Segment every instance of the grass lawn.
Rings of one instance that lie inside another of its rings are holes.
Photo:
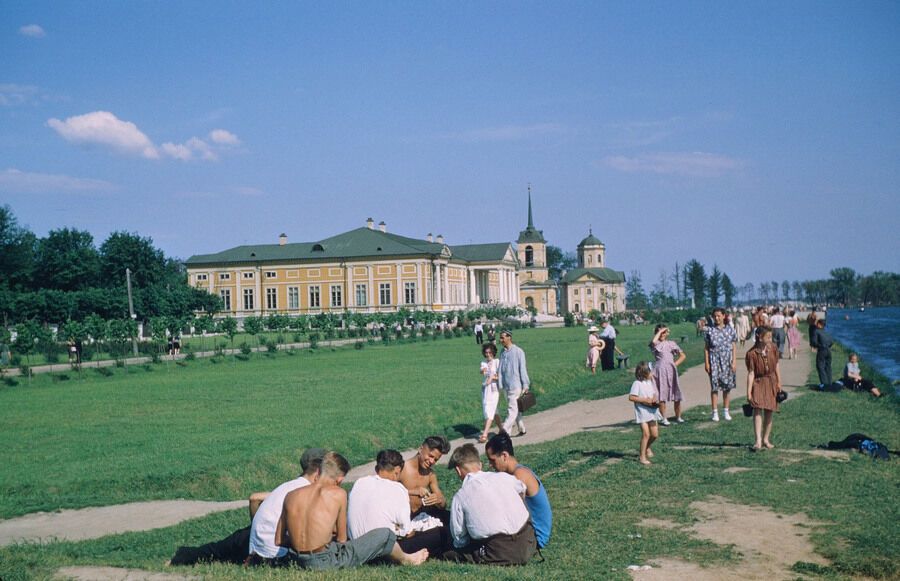
[[[85,369],[81,376],[72,372],[16,380],[16,386],[0,386],[0,466],[0,519],[32,512],[113,504],[138,500],[181,498],[224,500],[244,498],[253,490],[268,490],[295,474],[300,451],[314,444],[342,451],[353,464],[368,461],[383,447],[412,448],[433,432],[453,437],[474,432],[480,423],[480,349],[466,337],[384,346],[375,343],[360,350],[349,348],[253,355],[249,360],[205,360],[103,369]],[[626,392],[632,378],[624,370],[592,376],[584,369],[585,328],[517,330],[514,337],[526,352],[534,387],[539,396],[538,411],[580,398],[605,397]],[[636,358],[646,353],[651,327],[622,328],[621,347]],[[686,365],[702,362],[701,342],[693,339],[685,346],[690,357]],[[675,329],[675,336],[693,331],[686,325]]]
[[[751,454],[746,447],[752,440],[751,422],[743,417],[713,425],[706,420],[705,406],[687,412],[688,424],[663,429],[654,465],[646,468],[636,463],[638,428],[630,424],[611,431],[584,433],[518,450],[518,457],[542,476],[554,507],[554,535],[544,554],[548,561],[514,569],[480,568],[431,562],[420,568],[366,567],[352,572],[310,575],[290,570],[245,570],[237,566],[213,565],[175,571],[217,579],[445,579],[468,575],[486,579],[629,579],[625,567],[661,557],[676,557],[706,566],[740,568],[738,548],[702,540],[686,531],[639,526],[640,521],[649,516],[689,527],[699,517],[689,504],[718,495],[738,504],[762,505],[784,514],[803,512],[820,524],[812,528],[811,541],[832,564],[793,563],[793,574],[826,579],[849,579],[864,576],[888,579],[900,577],[900,546],[897,542],[900,511],[895,499],[900,478],[900,459],[876,463],[854,452],[847,462],[784,450],[804,451],[855,432],[866,432],[895,450],[900,448],[900,432],[897,428],[898,398],[893,395],[878,399],[845,391],[837,394],[811,393],[788,400],[776,418],[772,437],[778,449]],[[0,575],[5,579],[49,576],[59,567],[73,564],[122,566],[160,570],[179,544],[202,544],[246,525],[245,509],[212,515],[156,531],[115,535],[92,541],[13,546],[0,549]],[[554,341],[567,345],[568,330],[520,333],[538,376],[555,372],[553,364],[540,362],[538,346],[558,357]],[[370,439],[356,445],[346,439],[346,447],[365,460],[374,448]],[[445,469],[437,472],[449,496],[460,483]],[[423,345],[385,349],[380,357],[421,352]],[[235,371],[277,369],[280,362],[236,365]],[[163,451],[172,463],[194,452],[178,447]],[[352,361],[352,353],[341,353],[333,360],[323,353],[307,360]],[[220,447],[219,466],[234,467],[225,457],[238,451]],[[373,423],[381,437],[403,426]],[[230,422],[237,408],[219,405],[221,419]],[[430,348],[456,352],[456,343],[440,342]],[[565,387],[554,389],[579,391],[578,379],[568,379]],[[283,463],[283,470],[292,474],[292,459]],[[580,373],[577,362],[570,365],[573,378]],[[474,392],[467,376],[465,393]],[[571,339],[578,346],[583,338],[579,334]],[[727,468],[743,468],[747,471],[722,472]],[[835,364],[842,363],[840,353],[835,353]],[[212,428],[197,428],[200,436]],[[762,533],[748,528],[747,536]],[[472,349],[467,342],[459,353]],[[628,379],[623,375],[617,379],[623,385]],[[215,431],[224,439],[226,430]]]

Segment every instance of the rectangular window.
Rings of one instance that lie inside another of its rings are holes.
[[[266,271],[264,276],[268,279],[272,279],[277,277],[277,272],[275,271]]]
[[[206,281],[208,280],[208,276],[206,273],[196,274],[196,280],[199,281]]]
[[[379,305],[391,305],[391,283],[380,283],[379,288]]]
[[[252,272],[244,272],[243,274],[243,278],[246,279],[253,279],[254,277],[254,273]]]
[[[266,288],[266,303],[267,309],[272,310],[277,310],[277,288]]]
[[[592,294],[592,290],[591,288],[587,288],[586,290],[586,294],[587,296],[591,296]]]
[[[406,304],[416,304],[416,282],[406,282],[404,286],[404,298]]]
[[[254,289],[248,289],[243,289],[243,300],[244,310],[254,310]]]
[[[330,287],[331,299],[331,307],[342,307],[342,287],[339,285],[333,285]]]
[[[223,310],[227,311],[231,311],[232,307],[231,302],[231,289],[221,289],[219,293],[223,304]]]
[[[219,280],[230,280],[231,276],[230,273],[220,273],[219,276]]]
[[[356,284],[356,306],[367,306],[367,284]]]
[[[578,296],[579,294],[579,289],[574,289],[573,292],[574,296]]]
[[[288,295],[288,308],[294,310],[299,309],[299,287],[288,287],[287,291]]]
[[[320,289],[319,285],[309,286],[309,308],[318,308],[321,306],[320,299]]]

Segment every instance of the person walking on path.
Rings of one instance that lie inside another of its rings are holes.
[[[811,310],[806,319],[808,326],[809,344],[811,348],[815,349],[814,341],[814,337],[817,330],[817,316],[814,309]]]
[[[769,326],[772,330],[773,336],[773,341],[779,352],[779,356],[783,357],[786,338],[785,328],[786,318],[784,314],[780,310],[776,308],[774,312],[769,319]]]
[[[499,401],[499,375],[500,363],[496,358],[497,352],[496,346],[490,342],[482,346],[482,353],[485,358],[480,367],[483,379],[482,384],[482,392],[483,414],[485,422],[483,431],[478,440],[480,444],[487,442],[490,426],[495,422],[502,432],[503,427],[502,420],[496,412]]]
[[[733,328],[725,324],[725,314],[723,309],[715,308],[712,314],[714,324],[707,328],[705,340],[705,369],[710,378],[711,394],[712,422],[719,422],[718,406],[718,390],[723,392],[724,418],[727,422],[732,419],[729,408],[731,391],[736,385],[736,358],[735,345],[737,338]]]
[[[786,319],[787,333],[787,341],[789,357],[790,359],[794,359],[801,340],[801,336],[798,327],[799,321],[794,310],[790,310]]]
[[[500,381],[508,401],[508,410],[507,417],[503,425],[503,431],[510,433],[513,425],[518,425],[519,437],[526,434],[525,424],[518,408],[517,400],[521,394],[529,390],[530,381],[527,371],[526,360],[524,351],[513,343],[510,331],[503,330],[500,334],[500,341],[503,347],[500,357]]]
[[[740,314],[736,317],[735,324],[735,331],[742,347],[750,335],[750,320],[745,310],[741,308]]]
[[[763,326],[757,329],[756,343],[747,353],[745,358],[748,373],[747,380],[747,399],[753,410],[753,415],[755,442],[751,449],[755,451],[765,448],[770,449],[774,447],[770,439],[773,420],[773,412],[777,410],[778,404],[777,397],[782,388],[779,364],[779,354],[773,343],[773,333],[771,327]]]
[[[687,358],[676,342],[669,339],[670,331],[667,326],[661,324],[656,326],[654,336],[649,344],[656,361],[653,370],[653,376],[659,392],[659,411],[662,417],[660,423],[665,426],[671,425],[666,415],[666,402],[674,401],[675,421],[679,423],[683,423],[681,402],[683,398],[679,383],[677,367]]]
[[[477,321],[474,326],[474,332],[476,340],[476,344],[482,345],[483,341],[483,337],[484,331],[483,325],[481,321]]]
[[[648,363],[641,360],[635,370],[635,380],[632,384],[628,400],[634,403],[635,422],[641,425],[641,436],[639,452],[639,463],[646,465],[652,464],[650,460],[654,455],[651,449],[652,444],[658,439],[658,424],[663,418],[658,409],[659,401],[658,392],[652,378]]]

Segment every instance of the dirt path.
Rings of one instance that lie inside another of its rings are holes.
[[[247,506],[246,501],[210,502],[171,500],[134,503],[104,507],[62,511],[58,513],[38,513],[0,522],[0,547],[19,541],[33,541],[53,539],[84,540],[127,531],[138,531],[171,526],[185,520],[207,514]],[[516,445],[534,444],[558,439],[574,433],[604,429],[633,420],[633,405],[623,396],[590,401],[581,400],[526,416],[528,434],[515,439]],[[685,410],[698,406],[709,410],[709,383],[702,366],[687,369],[681,376]],[[811,366],[808,350],[804,345],[797,359],[782,361],[782,378],[785,390],[789,392],[805,387]],[[355,467],[348,476],[348,482],[374,472],[374,462]],[[746,372],[739,357],[737,394],[745,393]],[[476,440],[460,438],[451,442],[452,447]],[[415,455],[415,450],[404,451],[404,457]],[[740,406],[734,406],[734,415],[741,415]],[[739,348],[739,354],[746,350]]]

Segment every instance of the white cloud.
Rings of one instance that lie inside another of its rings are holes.
[[[29,24],[19,28],[19,33],[24,36],[34,38],[42,38],[46,36],[46,32],[42,27],[36,24]]]
[[[160,147],[160,151],[165,155],[169,157],[185,161],[189,160],[193,157],[193,153],[190,148],[185,145],[167,142],[162,144]]]
[[[30,85],[4,84],[0,84],[0,106],[13,106],[25,104],[35,98],[38,94],[38,87]]]
[[[103,180],[80,178],[64,175],[48,174],[25,172],[12,168],[0,172],[0,191],[11,193],[85,193],[107,192],[116,189],[116,185]]]
[[[442,135],[443,138],[477,142],[482,141],[515,141],[538,137],[544,135],[565,133],[566,127],[553,123],[540,123],[529,125],[512,125],[484,128]]]
[[[53,129],[65,139],[71,142],[81,144],[105,146],[121,153],[137,155],[150,159],[158,159],[160,155],[157,149],[149,138],[133,123],[118,119],[114,114],[104,111],[98,111],[82,115],[70,117],[64,121],[54,118],[47,120],[47,125]]]
[[[676,132],[683,123],[682,117],[672,117],[668,119],[653,121],[632,121],[611,123],[606,126],[607,131],[614,147],[630,148],[656,144],[666,139]]]
[[[133,123],[118,119],[114,114],[104,111],[97,111],[83,115],[71,117],[63,121],[54,118],[47,121],[47,125],[68,141],[81,144],[104,146],[120,153],[137,155],[150,159],[158,159],[162,157],[187,161],[198,159],[216,162],[223,147],[241,144],[237,136],[225,129],[217,129],[208,134],[214,145],[199,137],[192,137],[183,143],[166,142],[158,147]],[[4,85],[0,85],[0,105],[4,94],[3,90]],[[10,95],[16,94],[10,90]]]
[[[722,155],[700,152],[662,152],[658,153],[644,154],[634,156],[609,156],[602,159],[600,163],[605,166],[621,171],[631,173],[652,173],[678,175],[698,177],[716,177],[740,169],[743,165],[742,161]]]
[[[217,144],[224,145],[234,145],[232,146],[240,145],[241,141],[235,134],[223,129],[216,129],[210,132],[209,137],[210,140]]]

